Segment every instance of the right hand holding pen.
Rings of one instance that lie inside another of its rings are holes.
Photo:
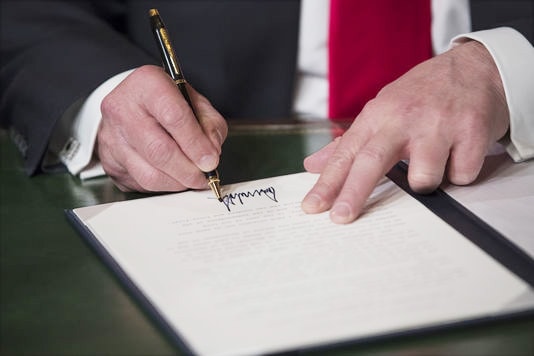
[[[198,121],[183,97],[169,76],[160,67],[148,65],[135,70],[103,100],[101,105],[102,119],[97,138],[97,151],[104,170],[122,191],[180,191],[188,188],[199,189],[207,188],[206,180],[202,171],[211,171],[217,167],[222,144],[227,136],[227,125],[224,119],[211,105],[208,100],[189,86],[189,93],[198,117]]]

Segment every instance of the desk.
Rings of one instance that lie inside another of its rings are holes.
[[[112,274],[70,226],[63,214],[63,209],[140,197],[138,193],[125,194],[117,190],[107,177],[83,182],[67,174],[41,175],[31,178],[24,176],[20,157],[4,132],[0,132],[0,254],[0,304],[0,354],[17,354],[152,355],[180,354],[121,286]],[[222,156],[220,173],[224,183],[253,179],[302,171],[302,157],[330,140],[333,128],[326,124],[303,125],[271,125],[264,127],[233,125]],[[327,351],[331,355],[361,354],[426,355],[430,354],[449,355],[534,355],[534,320],[524,318],[437,332],[430,334],[383,340],[363,345],[346,346]]]

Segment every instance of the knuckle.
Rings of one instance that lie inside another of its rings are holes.
[[[364,159],[381,163],[385,163],[388,159],[387,152],[385,148],[380,146],[374,145],[366,145],[360,149],[358,153],[359,158],[363,158]]]
[[[143,65],[135,69],[131,75],[134,78],[138,77],[143,79],[147,78],[147,75],[152,75],[155,73],[160,71],[160,68],[156,66],[152,65]]]
[[[366,116],[374,112],[378,109],[380,108],[379,100],[376,98],[374,98],[366,102],[361,111],[361,113],[365,116]]]
[[[332,181],[324,179],[320,180],[322,181],[317,182],[315,189],[322,196],[326,199],[330,199],[334,196],[334,192],[337,192],[337,186]]]
[[[172,130],[179,130],[183,128],[187,124],[189,117],[186,110],[181,110],[177,109],[176,103],[172,102],[164,101],[160,107],[159,120],[162,125],[166,128]]]
[[[332,168],[336,170],[345,170],[352,165],[352,164],[354,160],[354,155],[350,152],[347,150],[335,150],[337,151],[333,154],[329,163]]]
[[[141,188],[147,191],[159,191],[160,174],[158,170],[152,169],[146,169],[141,172],[137,178],[135,179]]]
[[[100,110],[103,117],[104,118],[112,119],[119,116],[121,111],[121,106],[120,104],[113,94],[112,93],[103,98],[102,102],[101,100]]]
[[[183,151],[185,152],[189,152],[191,148],[196,147],[194,146],[198,145],[199,139],[199,137],[193,136],[186,136],[188,137],[184,137],[183,140],[180,145],[181,146]]]
[[[104,149],[109,141],[109,134],[107,129],[107,125],[103,122],[102,122],[98,131],[97,130],[96,143],[98,152],[99,152]]]
[[[111,151],[102,145],[98,145],[98,157],[104,171],[107,175],[118,180],[123,180],[127,175],[127,171],[122,164],[118,162],[112,154]]]
[[[126,172],[122,169],[119,168],[112,164],[111,164],[106,160],[102,160],[101,164],[103,169],[106,174],[114,180],[120,182],[124,180],[126,175]]]
[[[355,184],[345,184],[340,194],[340,200],[344,200],[350,205],[360,204],[365,201],[367,197],[361,188]]]
[[[117,168],[112,166],[103,166],[104,170],[114,183],[121,191],[126,192],[131,191],[135,189],[131,183],[132,178],[126,170]]]
[[[161,167],[168,163],[172,155],[173,145],[168,140],[154,139],[147,144],[145,148],[145,155],[148,162],[153,165],[157,167]]]
[[[471,142],[476,143],[482,142],[486,143],[490,139],[489,126],[491,125],[486,125],[486,118],[484,114],[476,109],[473,109],[463,113],[462,117],[463,125],[461,125],[461,130],[458,134],[458,140],[467,143]]]

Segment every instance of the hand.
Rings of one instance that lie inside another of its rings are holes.
[[[331,220],[336,223],[348,223],[353,221],[361,214],[364,204],[379,180],[400,160],[409,159],[408,179],[411,189],[419,193],[428,193],[440,186],[445,170],[451,183],[461,185],[471,183],[478,175],[489,146],[507,132],[509,125],[509,115],[503,87],[495,63],[483,45],[475,41],[469,41],[418,65],[397,80],[384,87],[375,98],[367,104],[344,135],[305,159],[304,164],[308,171],[321,174],[317,182],[303,200],[302,207],[306,213],[318,213],[330,209]]]
[[[227,123],[206,99],[189,86],[189,93],[198,117],[198,122],[187,103],[169,76],[159,67],[147,65],[139,68],[133,72],[103,100],[101,107],[102,119],[97,138],[97,152],[104,169],[122,191],[179,191],[189,188],[207,188],[207,183],[202,171],[211,171],[217,167],[222,144],[227,134]]]

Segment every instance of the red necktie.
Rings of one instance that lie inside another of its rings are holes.
[[[329,62],[328,69],[329,91],[329,117],[333,119],[354,118],[362,109],[366,102],[375,97],[380,89],[403,74],[413,66],[429,58],[432,52],[430,27],[431,23],[430,0],[331,0],[329,38]]]

